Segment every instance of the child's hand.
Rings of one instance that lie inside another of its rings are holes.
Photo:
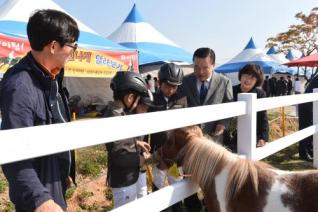
[[[151,158],[151,154],[148,152],[143,152],[142,154],[144,157],[146,161],[150,159]]]
[[[137,146],[139,146],[140,147],[142,152],[148,152],[149,153],[151,149],[150,145],[147,143],[143,141],[137,141]]]

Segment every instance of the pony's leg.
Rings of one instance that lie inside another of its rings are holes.
[[[217,199],[217,195],[215,189],[215,182],[213,182],[213,184],[211,188],[205,191],[203,191],[204,195],[204,204],[206,208],[206,211],[211,212],[220,212],[220,207],[219,203]]]

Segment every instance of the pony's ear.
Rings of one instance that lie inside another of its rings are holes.
[[[203,133],[200,127],[198,126],[200,125],[192,125],[194,126],[190,126],[189,129],[189,134],[193,134],[192,135],[200,138],[203,137]]]
[[[203,134],[201,128],[197,125],[192,125],[194,126],[190,126],[183,128],[182,128],[185,134],[184,136],[186,137],[183,139],[187,139],[185,138],[189,139],[189,137],[199,137],[199,138],[203,137]]]
[[[183,146],[185,143],[187,139],[187,134],[188,134],[186,130],[183,130],[186,128],[182,128],[174,130],[174,136],[175,144],[179,146]]]
[[[167,137],[168,137],[165,143],[168,147],[171,147],[175,145],[175,140],[174,131],[168,131]]]

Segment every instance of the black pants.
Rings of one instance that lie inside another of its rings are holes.
[[[311,157],[313,157],[313,136],[310,136],[304,139],[299,142],[299,154],[300,158],[306,158],[307,154],[308,155]]]
[[[299,104],[298,108],[299,114],[299,129],[301,130],[312,125],[313,124],[312,115],[313,107],[311,102],[309,103],[307,103]],[[313,156],[313,143],[312,145],[313,140],[313,136],[310,136],[304,139],[299,142],[299,156],[302,158],[306,158],[306,155]]]
[[[197,193],[194,194],[190,196],[185,199],[184,200],[184,204],[187,210],[187,212],[200,212],[202,208],[202,206],[201,202],[198,198]]]

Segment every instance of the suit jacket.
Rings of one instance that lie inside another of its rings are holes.
[[[226,77],[218,73],[214,72],[208,86],[208,91],[205,99],[203,105],[210,105],[231,102],[233,98],[231,81]],[[199,92],[197,88],[197,79],[193,72],[192,74],[188,75],[184,77],[183,82],[181,86],[179,86],[179,93],[184,96],[187,96],[187,103],[189,107],[201,106],[200,100],[200,96]],[[214,131],[217,124],[222,124],[225,126],[227,126],[229,122],[229,119],[216,121],[200,124],[204,134],[210,134]]]

